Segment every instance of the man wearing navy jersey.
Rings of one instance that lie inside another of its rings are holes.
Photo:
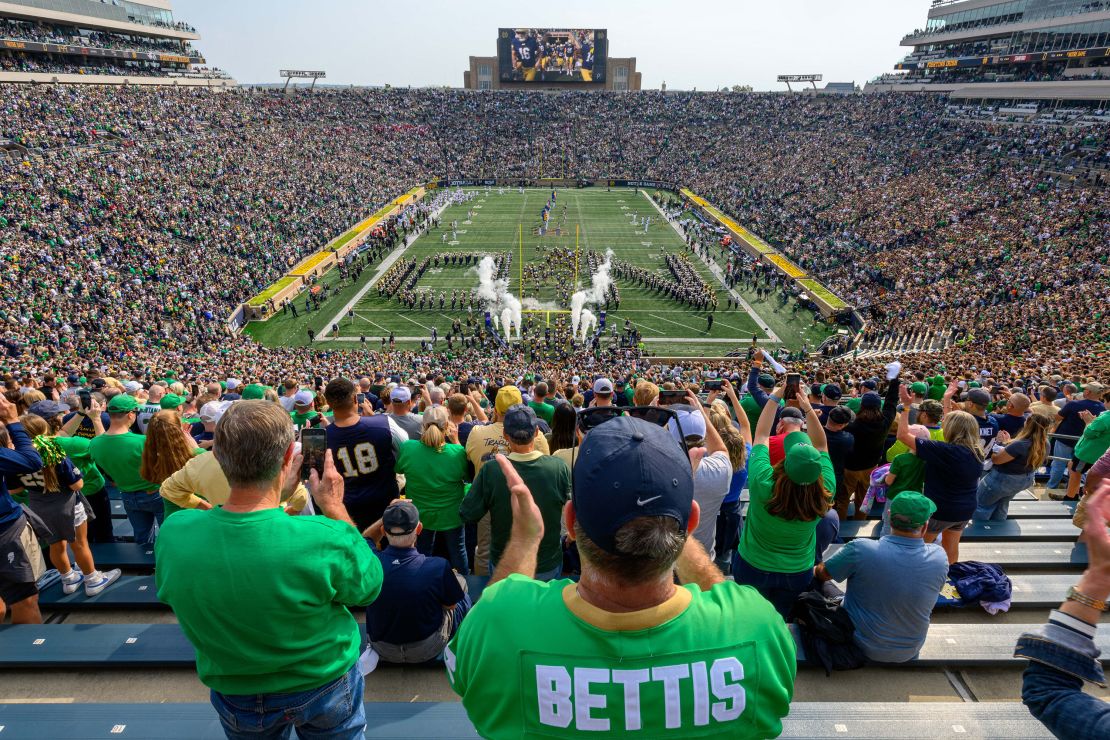
[[[524,81],[531,82],[535,80],[537,63],[540,50],[540,43],[533,32],[519,31],[512,41],[514,69],[521,71]]]
[[[336,468],[343,477],[345,485],[344,504],[359,530],[364,530],[380,518],[391,501],[399,495],[394,468],[401,444],[408,439],[408,435],[387,415],[374,415],[369,401],[358,404],[356,396],[357,388],[352,382],[344,378],[337,378],[328,384],[323,394],[334,414],[333,422],[327,427],[327,446],[331,450]]]

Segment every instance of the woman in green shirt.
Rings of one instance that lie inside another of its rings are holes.
[[[416,505],[423,528],[415,547],[424,555],[432,554],[437,534],[446,538],[449,562],[457,572],[464,574],[469,572],[463,525],[459,515],[459,508],[464,496],[467,467],[465,448],[459,444],[457,427],[449,421],[447,409],[441,405],[427,409],[422,416],[422,434],[419,440],[408,440],[402,444],[394,471],[406,475],[405,495]]]
[[[786,618],[799,594],[806,590],[811,582],[817,549],[817,526],[829,510],[835,488],[835,474],[828,454],[824,430],[808,399],[802,393],[788,403],[806,412],[808,434],[796,431],[784,440],[785,459],[775,467],[770,464],[768,441],[784,387],[779,387],[768,399],[761,412],[753,440],[753,446],[748,465],[750,498],[749,510],[732,571],[736,582],[754,587]]]

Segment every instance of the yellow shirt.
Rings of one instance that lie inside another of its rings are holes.
[[[202,499],[197,493],[202,493],[205,499],[214,506],[220,506],[227,502],[230,492],[230,486],[218,461],[212,453],[206,453],[190,459],[183,468],[165,480],[160,487],[160,496],[182,508],[195,509]],[[304,509],[308,499],[308,492],[302,483],[297,488],[285,503],[285,509],[298,512]]]
[[[503,425],[500,421],[482,426],[475,426],[471,431],[467,439],[466,450],[467,457],[473,466],[475,475],[487,460],[492,460],[495,455],[499,453],[507,456],[509,452],[508,445],[504,438]],[[545,455],[550,454],[550,448],[544,435],[537,431],[535,443],[535,450]]]

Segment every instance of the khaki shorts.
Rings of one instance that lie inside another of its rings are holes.
[[[38,593],[37,582],[47,570],[37,538],[26,516],[22,516],[14,522],[9,524],[0,531],[0,597],[7,605],[18,603]]]

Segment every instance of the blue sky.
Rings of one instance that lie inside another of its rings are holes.
[[[925,23],[929,0],[755,0],[666,2],[662,0],[558,0],[531,3],[500,0],[426,0],[422,2],[350,0],[295,2],[288,0],[174,0],[176,17],[197,27],[208,62],[229,71],[242,83],[276,82],[281,68],[324,69],[330,83],[407,86],[460,85],[469,55],[495,55],[496,29],[505,26],[608,28],[611,56],[636,56],[645,88],[658,88],[664,80],[670,89],[712,89],[731,84],[750,84],[758,90],[783,89],[775,75],[822,73],[826,81],[862,83],[890,69],[907,51],[897,45],[902,36]]]

